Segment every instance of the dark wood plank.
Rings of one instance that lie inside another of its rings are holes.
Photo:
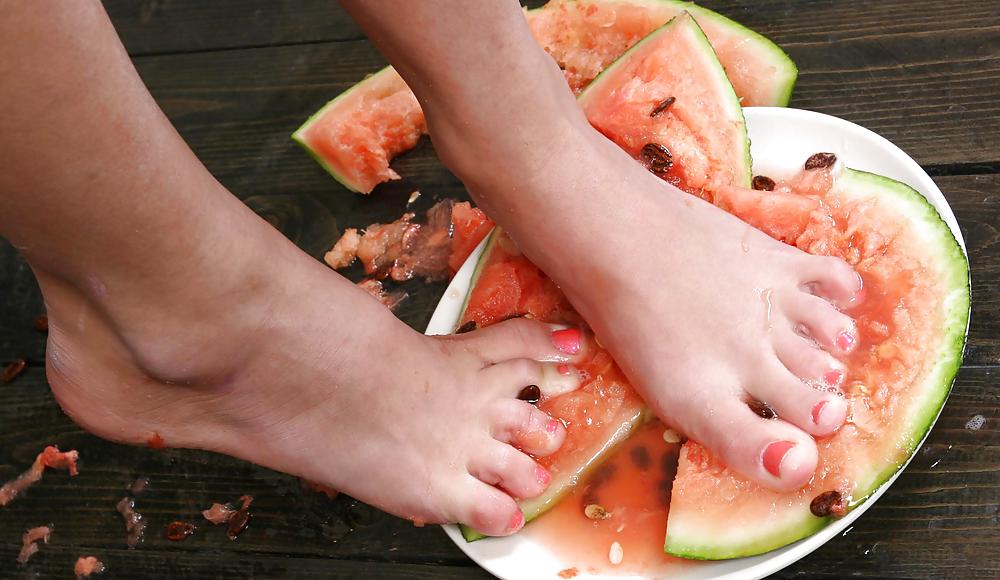
[[[408,565],[372,567],[389,577],[483,577],[451,542],[435,527],[418,528],[342,496],[332,501],[301,488],[296,479],[211,453],[180,450],[155,451],[109,443],[84,433],[63,415],[47,389],[41,369],[30,369],[18,382],[2,387],[5,403],[0,409],[0,481],[23,470],[44,445],[52,443],[81,450],[81,474],[75,478],[56,472],[0,513],[0,578],[17,552],[19,535],[24,528],[51,522],[58,531],[37,562],[40,570],[55,572],[83,552],[109,558],[121,576],[176,574],[185,577],[245,577],[249,569],[260,575],[294,576],[300,571],[338,577],[363,570],[357,560]],[[886,577],[986,577],[999,571],[992,549],[1000,543],[997,498],[1000,493],[1000,421],[996,392],[1000,367],[964,369],[938,423],[928,441],[893,487],[851,530],[790,569],[786,576],[821,574],[844,569]],[[235,542],[227,540],[222,530],[206,525],[184,543],[170,543],[160,535],[165,524],[177,518],[201,523],[197,512],[215,501],[226,501],[245,493],[255,495],[252,526]],[[151,521],[146,540],[135,552],[125,553],[123,526],[113,506],[138,474],[151,477],[152,487],[138,498],[137,507]],[[978,576],[954,576],[958,565],[981,571]],[[978,430],[970,421],[980,415],[984,421]],[[436,564],[446,568],[412,566],[408,564]]]
[[[901,146],[924,165],[985,164],[1000,164],[1000,11],[990,2],[967,0],[959,3],[884,1],[860,11],[855,4],[840,2],[789,2],[776,0],[760,3],[730,1],[705,3],[776,39],[798,63],[801,75],[792,105],[837,115],[871,128]],[[278,177],[270,168],[290,150],[282,138],[326,101],[384,63],[346,16],[328,3],[306,1],[266,4],[257,0],[244,9],[230,3],[187,2],[148,1],[140,4],[109,2],[109,8],[128,46],[137,54],[178,50],[201,50],[309,41],[350,40],[345,42],[136,60],[143,77],[198,153],[214,170],[238,172],[245,180],[254,181],[247,168],[265,161],[260,172],[273,175],[258,187],[275,188]],[[285,166],[281,178],[289,186],[297,186],[302,165]]]
[[[324,42],[361,39],[365,36],[334,0],[297,0],[293,1],[243,0],[206,2],[198,0],[103,0],[103,4],[130,54],[134,55],[200,51],[315,42]]]

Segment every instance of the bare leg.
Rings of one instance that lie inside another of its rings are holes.
[[[50,317],[47,372],[57,399],[71,417],[93,433],[118,441],[143,444],[156,432],[171,446],[216,450],[327,484],[399,515],[428,522],[465,521],[490,534],[510,533],[524,522],[511,496],[532,496],[544,490],[549,475],[511,443],[540,456],[555,450],[564,436],[563,427],[515,396],[527,383],[545,384],[543,360],[568,360],[552,343],[549,327],[524,320],[453,338],[426,338],[406,327],[366,294],[295,247],[219,185],[184,144],[140,82],[98,1],[6,3],[0,28],[0,159],[0,232],[24,253],[39,278]]]

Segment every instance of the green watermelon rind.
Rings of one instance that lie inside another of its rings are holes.
[[[950,228],[935,208],[923,195],[904,183],[876,174],[845,168],[835,184],[835,190],[847,191],[855,187],[876,192],[880,199],[889,198],[898,203],[897,213],[906,213],[913,223],[926,225],[935,243],[928,243],[926,247],[936,249],[935,263],[941,267],[942,282],[949,288],[945,303],[943,335],[938,348],[939,361],[922,382],[923,396],[914,400],[910,432],[906,433],[900,461],[891,463],[882,469],[874,470],[866,482],[860,482],[849,506],[852,510],[865,501],[906,464],[940,413],[953,385],[962,361],[970,316],[971,292],[968,259]],[[775,533],[735,546],[730,544],[724,546],[672,537],[668,531],[664,547],[665,553],[689,559],[718,560],[752,556],[775,550],[813,534],[832,522],[834,518],[818,518],[806,512]]]
[[[753,41],[753,45],[758,48],[756,52],[757,56],[766,58],[775,69],[784,74],[783,88],[777,95],[773,103],[769,104],[762,104],[757,106],[770,106],[787,107],[789,103],[796,84],[799,71],[796,64],[786,52],[777,44],[765,36],[721,14],[693,3],[676,0],[658,0],[662,2],[685,5],[687,10],[695,17],[696,21],[700,18],[710,19],[732,33]]]
[[[307,119],[291,136],[292,140],[299,144],[315,161],[337,181],[352,192],[363,193],[362,188],[342,174],[331,165],[317,152],[311,146],[305,138],[305,134],[312,124],[319,119],[329,110],[357,91],[362,90],[376,82],[384,75],[392,74],[395,72],[392,66],[387,66],[377,72],[370,75],[352,86],[327,103]]]
[[[707,37],[695,18],[684,19],[682,13],[655,30],[631,47],[596,77],[577,98],[582,105],[601,88],[604,83],[613,76],[614,71],[633,55],[641,51],[648,44],[654,42],[658,37],[680,23],[689,21],[695,40],[703,50],[704,55],[709,55],[707,69],[699,72],[703,75],[714,78],[724,94],[720,106],[729,105],[729,112],[737,126],[737,130],[742,138],[740,142],[744,166],[739,172],[742,176],[741,182],[734,185],[750,187],[752,179],[752,161],[750,143],[747,131],[747,127],[740,102],[732,86]]]
[[[586,474],[598,466],[610,454],[611,450],[624,441],[640,426],[651,418],[651,414],[645,410],[641,410],[617,431],[578,473],[571,475],[570,479],[582,480]],[[554,478],[550,488],[540,496],[520,501],[519,503],[527,524],[553,507],[566,495],[571,492],[575,485],[569,482],[560,488],[555,488],[558,482]],[[472,292],[483,271],[493,249],[501,237],[501,227],[495,227],[490,233],[471,278],[470,285],[455,328],[456,331],[468,307]],[[458,525],[464,539],[469,543],[489,537],[464,524]]]

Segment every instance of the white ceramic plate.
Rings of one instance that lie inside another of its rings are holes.
[[[874,132],[839,118],[804,110],[762,107],[744,109],[752,146],[755,173],[776,177],[790,177],[812,153],[823,151],[835,153],[847,166],[887,176],[908,184],[925,196],[939,211],[964,249],[965,244],[955,218],[945,198],[933,181],[906,153]],[[466,543],[456,526],[445,526],[446,533],[468,556],[494,575],[509,580],[537,578],[553,579],[558,571],[575,565],[532,538],[521,535]],[[670,570],[670,578],[686,580],[725,579],[757,579],[773,573],[797,561],[845,530],[879,498],[898,476],[899,471],[866,501],[843,518],[832,523],[814,535],[783,548],[755,557],[705,563],[679,571]],[[448,334],[454,328],[470,286],[472,273],[483,249],[481,244],[456,275],[433,315],[427,329],[426,334]],[[577,578],[593,577],[582,571]]]

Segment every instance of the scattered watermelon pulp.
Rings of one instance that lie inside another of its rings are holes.
[[[539,44],[563,67],[569,84],[578,93],[608,65],[636,43],[674,17],[686,11],[696,19],[711,42],[744,105],[786,106],[798,75],[795,65],[782,50],[769,40],[714,12],[691,3],[672,0],[554,0],[544,6],[527,12],[528,23]],[[370,193],[379,183],[400,177],[388,166],[392,158],[412,148],[426,130],[423,114],[415,97],[392,67],[387,67],[347,90],[308,119],[292,136],[332,175],[351,191]]]
[[[716,457],[693,441],[684,444],[673,488],[664,549],[670,554],[688,558],[717,560],[761,554],[805,537],[824,527],[833,518],[814,503],[823,494],[832,494],[846,511],[861,503],[902,466],[929,429],[943,405],[961,363],[970,305],[968,260],[947,225],[923,196],[905,184],[880,176],[845,168],[838,176],[832,168],[803,172],[788,183],[779,185],[775,193],[759,192],[763,197],[774,196],[773,203],[742,207],[737,215],[761,229],[781,232],[808,253],[842,256],[862,275],[867,293],[864,302],[847,312],[855,319],[860,337],[859,346],[847,360],[848,372],[844,394],[851,406],[847,423],[832,436],[817,440],[820,460],[815,477],[803,489],[790,493],[777,493],[750,482],[728,470]],[[787,217],[804,210],[808,219]]]

